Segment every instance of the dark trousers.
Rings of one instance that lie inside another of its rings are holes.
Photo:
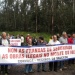
[[[42,66],[42,70],[46,71],[45,70],[45,63],[39,63],[37,66],[37,71],[40,71],[41,69]]]
[[[24,43],[21,43],[21,46],[24,46]]]
[[[49,62],[49,70],[52,71],[52,70],[57,71],[57,65],[59,64],[55,61],[56,62]]]
[[[3,72],[7,73],[8,67],[8,65],[1,65],[1,71],[3,71]]]
[[[72,64],[74,64],[75,59],[71,59]]]
[[[68,64],[74,64],[74,59],[69,59],[68,62]]]

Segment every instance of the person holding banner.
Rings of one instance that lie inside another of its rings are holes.
[[[55,70],[53,71],[57,72],[57,68],[58,62],[56,61],[52,62],[49,62],[49,69],[50,71]],[[57,36],[55,35],[53,35],[53,39],[50,41],[49,41],[48,45],[53,45],[51,46],[56,45],[61,43],[57,40]]]
[[[30,34],[27,34],[26,39],[26,44],[28,44],[28,40],[33,38],[31,36]]]
[[[42,71],[45,72],[46,72],[45,67],[45,63],[39,63],[37,66],[37,72],[40,72],[41,70],[41,65],[42,67]],[[48,43],[46,42],[45,42],[43,37],[39,37],[39,39],[37,45],[40,46],[44,46]]]
[[[68,37],[66,32],[63,32],[61,37],[59,39],[60,43],[64,45],[64,44],[68,44]],[[60,70],[61,72],[63,68],[67,68],[68,67],[64,67],[64,61],[60,61]]]
[[[68,34],[68,44],[73,44],[73,40],[71,34]],[[71,62],[75,59],[69,59],[68,62],[69,65],[73,63]]]
[[[9,44],[9,40],[7,39],[6,32],[2,32],[2,38],[0,40],[0,45],[4,46],[8,46]],[[4,65],[1,65],[1,74],[7,75],[8,73],[8,65],[4,64],[6,65],[2,64]]]
[[[32,64],[26,64],[25,67],[24,71],[26,72],[23,74],[27,74],[33,72],[32,69]],[[28,40],[27,46],[31,47],[32,45],[32,39],[30,37]]]
[[[72,34],[73,38],[72,37],[73,40],[73,44],[75,44],[75,33]],[[75,64],[75,59],[72,59],[72,64]]]

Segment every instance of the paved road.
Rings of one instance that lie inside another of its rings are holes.
[[[75,63],[74,65],[68,66],[68,68],[63,70],[62,72],[58,70],[58,72],[53,72],[55,71],[49,72],[48,69],[48,64],[46,67],[47,72],[44,72],[40,71],[42,72],[37,72],[36,68],[37,69],[37,67],[36,67],[37,65],[33,65],[33,67],[34,73],[30,73],[27,75],[75,75]],[[20,65],[18,66],[12,66],[9,70],[9,75],[24,75],[24,66],[26,65]]]

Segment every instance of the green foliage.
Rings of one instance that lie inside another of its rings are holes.
[[[74,21],[75,17],[75,0],[40,0],[40,4],[38,4],[38,0],[23,0],[23,2],[20,0],[3,0],[1,4],[0,2],[0,7],[2,7],[2,9],[0,9],[0,30],[2,31],[6,30],[7,31],[19,31],[34,32],[44,32],[52,34],[52,30],[53,32],[54,33],[61,33],[62,31],[66,31],[70,33],[75,31],[75,19]]]
[[[17,36],[19,34],[20,35],[24,35],[22,36],[26,37],[28,33],[29,34],[33,37],[39,38],[37,37],[41,36],[44,37],[45,41],[47,41],[48,42],[51,35],[47,33],[37,33],[27,32],[19,31],[15,31],[9,32],[11,31],[6,31],[7,33],[8,34]],[[1,35],[1,31],[0,33]]]

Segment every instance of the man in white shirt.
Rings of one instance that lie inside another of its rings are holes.
[[[53,39],[49,41],[48,45],[52,45],[59,44],[61,43],[57,40],[57,36],[55,35],[53,35]]]
[[[7,46],[9,45],[9,40],[7,39],[6,32],[2,32],[2,38],[0,40],[0,45]],[[6,65],[2,64],[4,65],[1,65],[1,74],[7,75],[8,73],[7,69],[8,71],[8,65],[4,64]]]
[[[55,70],[53,71],[57,72],[57,68],[58,62],[56,61],[54,62],[49,62],[49,69],[50,71]],[[55,35],[53,35],[53,39],[49,41],[48,45],[56,45],[61,43],[57,40],[57,36]]]

